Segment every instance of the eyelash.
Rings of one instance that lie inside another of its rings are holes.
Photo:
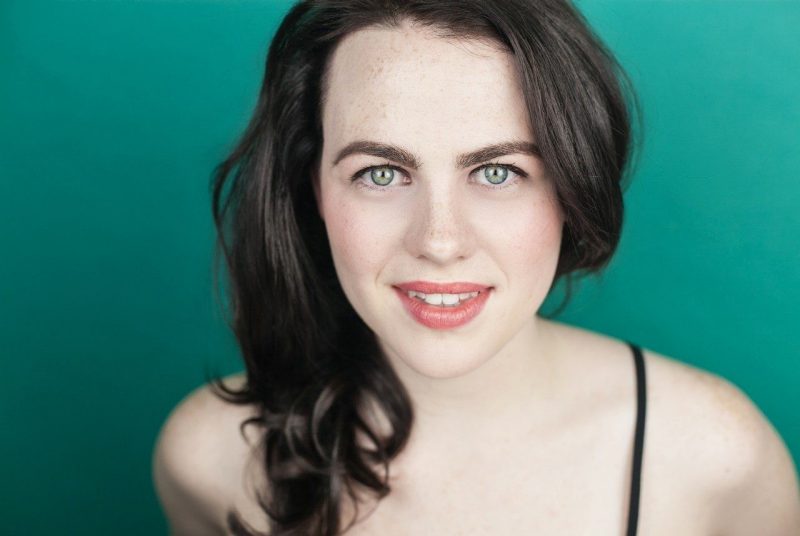
[[[517,175],[519,179],[509,182],[508,180],[501,185],[495,186],[491,186],[484,184],[479,185],[488,190],[501,190],[528,178],[528,174],[512,164],[504,164],[497,162],[490,162],[480,166],[472,171],[471,174],[489,167],[500,167],[508,170]],[[355,173],[351,178],[351,182],[355,182],[357,187],[373,190],[383,191],[388,189],[392,186],[385,186],[371,185],[359,180],[365,173],[374,169],[390,168],[403,174],[405,174],[402,168],[388,163],[381,165],[369,166],[362,169]]]

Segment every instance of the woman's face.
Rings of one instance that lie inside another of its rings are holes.
[[[375,333],[392,363],[431,378],[456,377],[477,368],[501,351],[514,351],[534,326],[535,316],[554,278],[564,218],[540,159],[526,150],[535,143],[511,55],[478,41],[456,43],[433,36],[431,31],[405,25],[400,29],[367,28],[344,37],[330,59],[329,86],[322,117],[324,144],[316,191],[320,215],[324,220],[339,281],[353,308]],[[417,282],[472,283],[483,289],[477,297],[467,296],[468,287],[444,289],[443,305],[429,304],[398,289],[398,285],[425,291],[429,302],[438,302],[437,289],[420,286]],[[479,152],[492,145],[518,144],[490,154]],[[459,305],[449,307],[458,294]]]

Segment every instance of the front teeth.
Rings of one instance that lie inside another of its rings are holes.
[[[413,298],[417,298],[422,300],[431,305],[442,306],[440,305],[451,306],[457,306],[460,302],[478,296],[478,291],[474,292],[455,294],[445,294],[439,293],[427,295],[423,293],[415,291],[408,291],[408,295]]]

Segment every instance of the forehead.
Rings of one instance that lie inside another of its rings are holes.
[[[336,48],[331,57],[328,72],[327,92],[322,117],[325,140],[379,139],[416,145],[437,140],[437,146],[448,141],[465,149],[483,141],[491,142],[508,138],[532,139],[527,111],[512,55],[491,42],[473,40],[453,40],[437,37],[433,30],[405,24],[397,29],[370,27],[347,35]]]

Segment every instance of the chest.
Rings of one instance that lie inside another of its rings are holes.
[[[509,465],[495,464],[493,471],[476,472],[469,466],[461,472],[404,485],[400,480],[383,500],[359,506],[359,522],[347,533],[354,536],[407,536],[423,534],[439,534],[471,536],[504,534],[571,535],[626,535],[629,513],[632,446],[607,443],[592,449],[576,444],[567,446],[560,452],[537,453]],[[706,514],[702,505],[689,491],[680,489],[674,476],[650,469],[644,472],[637,534],[649,536],[709,536]],[[352,518],[353,511],[347,508],[342,527]],[[582,456],[576,455],[575,450],[581,450]]]
[[[490,442],[481,448],[450,448],[438,451],[430,444],[408,457],[400,456],[390,467],[391,493],[379,501],[366,499],[358,507],[358,521],[346,534],[350,536],[396,536],[438,534],[473,536],[505,534],[624,536],[627,527],[630,498],[635,413],[631,406],[622,404],[622,409],[585,417],[564,422],[560,428],[564,432],[541,438],[534,435],[517,442]],[[707,499],[690,485],[675,457],[676,433],[660,424],[670,419],[657,417],[648,423],[642,468],[638,529],[638,536],[710,536]],[[236,506],[254,526],[263,527],[263,513],[250,502],[241,499]],[[341,527],[346,527],[355,514],[353,506],[346,501],[342,506]]]
[[[569,441],[553,441],[546,448],[506,449],[490,454],[487,459],[464,459],[454,467],[438,468],[435,459],[422,460],[418,465],[398,470],[392,482],[392,492],[381,501],[360,506],[360,522],[349,532],[356,536],[383,534],[387,535],[436,534],[468,535],[497,534],[623,534],[627,519],[630,473],[630,449],[620,442],[603,440],[601,431],[587,431],[583,434],[571,434]],[[345,519],[350,519],[353,510],[348,510]]]

